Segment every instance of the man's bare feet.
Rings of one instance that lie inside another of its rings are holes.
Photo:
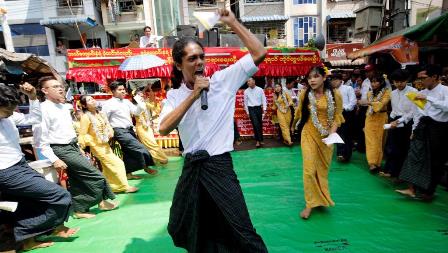
[[[105,200],[101,201],[98,205],[99,209],[103,211],[110,211],[115,209],[118,208],[118,203],[113,202],[108,200]]]
[[[300,214],[300,217],[303,219],[308,219],[311,214],[312,210],[312,208],[304,208]]]
[[[403,195],[414,198],[416,197],[415,191],[411,189],[407,188],[409,189],[398,190],[394,190],[397,192]]]
[[[379,171],[379,176],[384,177],[390,178],[391,176],[391,174],[390,173],[386,173],[381,171],[380,173]]]
[[[84,213],[76,212],[73,214],[74,218],[79,219],[90,219],[96,217],[96,215],[91,213]]]
[[[54,242],[39,242],[35,241],[34,237],[32,238],[30,238],[23,241],[23,251],[28,251],[36,249],[49,247],[54,245]]]
[[[57,227],[52,234],[57,237],[66,238],[68,238],[76,234],[79,230],[79,228],[70,228],[63,225],[62,225],[58,227]]]
[[[127,190],[126,189],[125,193],[134,193],[138,191],[140,189],[138,188],[133,186],[129,186]]]
[[[138,180],[143,178],[139,176],[133,175],[130,173],[128,174],[127,175],[127,179],[130,180]]]

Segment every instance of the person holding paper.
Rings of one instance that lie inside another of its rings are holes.
[[[219,13],[221,21],[237,34],[247,48],[249,53],[230,66],[213,74],[210,78],[203,77],[205,62],[204,47],[196,39],[185,37],[175,42],[172,51],[173,61],[173,89],[169,91],[160,116],[159,132],[163,135],[167,135],[177,127],[184,147],[184,166],[173,197],[168,226],[168,231],[177,247],[185,248],[189,252],[249,252],[266,253],[267,249],[262,239],[255,230],[251,221],[240,185],[234,170],[230,153],[233,149],[233,131],[236,93],[246,80],[258,71],[257,65],[263,61],[267,51],[254,35],[238,21],[230,10],[220,9]],[[201,110],[200,95],[203,90],[208,90],[208,110]]]
[[[282,86],[276,83],[274,91],[274,103],[272,108],[276,111],[277,116],[278,120],[281,130],[284,143],[289,146],[292,146],[291,135],[290,128],[291,130],[291,107],[293,106],[293,102],[291,98],[288,93],[282,90]]]
[[[353,129],[355,113],[354,109],[355,109],[357,102],[356,96],[354,90],[351,86],[347,85],[342,85],[342,75],[338,73],[334,73],[332,77],[331,82],[333,89],[337,89],[340,93],[342,97],[343,103],[343,114],[345,121],[338,129],[338,134],[340,135],[344,142],[343,144],[337,144],[337,157],[338,161],[343,162],[347,162],[351,159],[353,146]]]
[[[118,204],[112,201],[115,197],[109,185],[104,177],[99,170],[95,167],[83,156],[79,147],[71,116],[72,105],[65,104],[65,94],[64,85],[58,81],[52,76],[46,76],[39,79],[39,85],[46,99],[41,105],[42,114],[41,133],[39,139],[42,150],[42,154],[52,162],[56,170],[61,173],[66,171],[68,175],[69,191],[71,193],[75,218],[92,218],[96,215],[88,211],[91,207],[98,204],[100,210],[107,211],[118,208]]]
[[[19,96],[15,88],[0,83],[0,189],[4,200],[19,202],[17,209],[9,220],[14,226],[14,234],[16,242],[23,242],[23,251],[52,246],[54,242],[37,242],[34,237],[47,233],[51,233],[58,237],[69,237],[75,234],[79,229],[71,229],[63,225],[68,218],[71,201],[71,196],[67,191],[58,185],[45,179],[42,175],[37,172],[30,167],[25,160],[19,144],[19,132],[16,126],[37,124],[41,122],[41,114],[40,105],[36,95],[36,89],[28,83],[26,83],[20,86],[21,91],[29,97],[30,101],[30,113],[26,115],[15,111],[19,102]]]
[[[139,47],[142,48],[153,48],[157,47],[157,41],[156,37],[151,35],[152,28],[148,26],[145,26],[143,30],[144,32],[144,37],[143,35],[140,39]]]
[[[405,96],[409,92],[417,92],[417,90],[411,86],[407,85],[409,78],[409,71],[398,69],[391,74],[391,79],[396,89],[391,92],[391,100],[392,110],[390,114],[390,128],[388,131],[386,145],[384,150],[386,158],[384,169],[380,172],[380,176],[397,178],[399,174],[407,155],[409,147],[412,128],[412,122],[415,105]]]
[[[409,188],[396,191],[402,194],[412,197],[420,197],[426,200],[430,200],[433,198],[436,188],[442,177],[444,166],[448,159],[446,148],[448,141],[448,87],[442,85],[439,80],[442,72],[441,67],[434,65],[428,65],[424,70],[418,73],[418,77],[422,78],[426,88],[417,95],[417,99],[427,101],[423,110],[418,108],[415,112],[412,138],[408,154],[398,178],[409,183]]]
[[[328,174],[333,152],[333,145],[328,145],[323,142],[323,139],[336,132],[338,128],[345,121],[342,114],[343,108],[342,98],[339,91],[333,89],[330,83],[326,78],[325,70],[321,67],[313,67],[307,75],[309,88],[300,94],[299,105],[295,113],[293,128],[297,128],[298,121],[303,127],[301,135],[301,142],[303,161],[303,181],[306,206],[300,214],[300,218],[307,219],[310,217],[313,208],[321,206],[333,206],[335,202],[331,199],[328,182]]]
[[[388,120],[387,106],[390,100],[390,91],[386,86],[384,76],[378,73],[371,77],[372,91],[368,91],[366,105],[368,106],[366,114],[364,133],[365,137],[366,155],[370,173],[375,174],[379,172],[383,158],[384,136],[384,124],[386,124]]]
[[[137,106],[133,104],[127,99],[125,97],[126,94],[125,83],[119,81],[115,81],[108,85],[113,94],[112,98],[106,101],[103,105],[102,110],[106,115],[114,131],[114,137],[120,145],[123,153],[123,159],[125,164],[127,176],[129,180],[142,178],[131,174],[134,172],[142,169],[147,173],[151,175],[156,175],[159,171],[149,168],[155,164],[149,152],[142,143],[139,142],[135,133],[131,115],[139,115],[145,109],[145,105],[143,102],[141,97],[135,95],[135,99],[138,103]]]

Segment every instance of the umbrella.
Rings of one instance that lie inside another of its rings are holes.
[[[164,60],[159,57],[155,55],[136,55],[138,56],[133,56],[128,58],[120,65],[119,70],[123,71],[144,70],[156,67],[162,66],[166,64],[165,60]]]

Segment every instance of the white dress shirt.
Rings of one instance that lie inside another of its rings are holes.
[[[142,48],[146,48],[148,44],[154,44],[150,47],[157,47],[157,41],[155,36],[150,35],[149,37],[145,36],[140,37],[140,43],[139,47]]]
[[[354,90],[351,86],[345,85],[341,85],[338,89],[342,97],[343,101],[343,107],[345,111],[353,111],[357,103],[356,95],[355,94]]]
[[[202,110],[200,104],[200,99],[196,100],[187,111],[178,126],[181,140],[184,146],[184,154],[201,150],[205,150],[211,155],[219,155],[233,150],[234,128],[234,119],[236,92],[258,69],[249,53],[234,64],[220,71],[214,73],[210,79],[210,87],[208,93],[208,110]],[[161,123],[165,117],[177,107],[193,92],[183,83],[179,89],[173,89],[168,91],[166,101],[159,118]]]
[[[244,92],[244,108],[247,114],[249,113],[248,111],[248,107],[258,106],[262,106],[263,108],[263,113],[265,112],[267,108],[267,104],[265,95],[263,89],[257,86],[253,87],[255,88],[247,88]]]
[[[414,123],[413,128],[414,130],[419,121],[420,117],[424,116],[428,116],[434,120],[440,122],[448,122],[448,87],[441,84],[439,84],[431,90],[425,89],[420,92],[426,95],[427,101],[423,110],[417,107],[416,106],[417,110],[414,115]]]
[[[41,134],[39,140],[40,145],[42,150],[42,154],[46,157],[53,163],[59,159],[54,153],[50,145],[53,144],[68,144],[76,138],[76,133],[73,127],[73,123],[71,113],[73,109],[72,105],[70,104],[55,103],[49,100],[47,100],[41,104],[42,116],[41,130]]]
[[[367,93],[372,90],[371,86],[371,82],[369,78],[367,78],[362,82],[361,91],[361,100],[366,101],[367,101]]]
[[[137,116],[145,109],[140,105],[135,105],[131,103],[128,99],[121,99],[113,97],[105,102],[102,107],[102,111],[108,118],[109,122],[113,128],[128,128],[133,126],[131,115],[135,115]]]
[[[399,123],[403,123],[407,124],[409,121],[413,119],[414,110],[414,106],[415,106],[405,95],[409,92],[417,92],[417,90],[416,89],[412,87],[407,85],[403,90],[396,89],[391,92],[391,99],[392,111],[390,115],[391,118],[401,117],[398,119]]]
[[[41,116],[40,103],[36,100],[30,100],[29,114],[25,114],[14,112],[10,117],[1,119],[0,120],[0,170],[9,168],[17,163],[22,159],[23,155],[19,142],[20,140],[19,132],[16,126],[38,124],[41,120]]]

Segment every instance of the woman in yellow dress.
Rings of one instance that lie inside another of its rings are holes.
[[[122,192],[127,193],[133,193],[139,190],[137,188],[129,185],[126,176],[125,166],[122,160],[114,154],[108,142],[113,135],[113,130],[108,121],[106,116],[100,112],[97,111],[97,103],[93,97],[84,95],[80,97],[80,102],[84,113],[81,118],[79,135],[78,139],[79,143],[82,148],[89,147],[92,154],[100,161],[104,175],[111,187],[113,192],[118,193]]]
[[[148,150],[155,161],[161,164],[168,164],[168,158],[162,149],[157,142],[154,136],[152,118],[153,120],[153,114],[160,113],[160,107],[155,103],[152,91],[149,91],[149,99],[145,98],[146,108],[139,116],[135,116],[136,124],[136,132],[138,137],[140,141]],[[139,91],[141,97],[146,97],[143,91]]]
[[[303,161],[303,178],[304,192],[306,205],[300,214],[301,218],[308,219],[311,214],[313,208],[321,206],[333,206],[334,203],[330,195],[328,183],[328,174],[333,152],[333,146],[326,145],[322,140],[331,134],[336,133],[337,129],[344,121],[342,114],[343,109],[342,98],[338,91],[332,89],[330,84],[326,79],[325,70],[321,67],[313,67],[307,75],[309,86],[307,90],[301,92],[300,97],[300,101],[294,117],[293,128],[297,127],[299,121],[303,128],[301,135],[301,142]]]
[[[274,90],[274,95],[273,99],[274,101],[273,106],[273,110],[276,110],[277,118],[282,133],[283,141],[287,146],[292,146],[293,142],[291,140],[290,124],[292,119],[290,106],[293,106],[293,102],[289,94],[283,91],[281,84],[276,84]]]
[[[366,150],[366,155],[369,166],[369,169],[372,174],[378,173],[380,169],[383,156],[384,140],[385,142],[384,133],[384,126],[388,121],[387,106],[390,100],[391,92],[386,86],[385,80],[382,75],[375,75],[371,80],[372,91],[369,91],[367,95],[367,105],[369,106],[366,113],[365,128],[364,127]]]

